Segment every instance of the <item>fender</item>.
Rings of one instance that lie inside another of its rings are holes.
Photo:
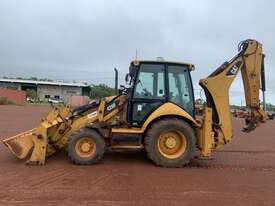
[[[155,110],[147,119],[144,123],[142,127],[142,130],[145,131],[149,124],[153,121],[160,117],[169,116],[176,116],[187,119],[188,120],[192,122],[197,127],[199,127],[200,126],[193,117],[180,107],[173,103],[169,102],[164,104]]]

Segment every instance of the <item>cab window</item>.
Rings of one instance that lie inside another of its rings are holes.
[[[164,84],[164,65],[152,64],[143,64],[140,66],[140,70],[136,84],[134,94],[134,98],[157,99],[164,99],[165,97]]]
[[[189,72],[187,66],[181,65],[169,65],[168,67],[168,71],[169,91],[169,101],[170,101],[176,104],[181,107],[191,115],[195,114],[194,113],[194,106],[192,85]]]

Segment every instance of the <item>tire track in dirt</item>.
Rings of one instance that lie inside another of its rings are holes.
[[[70,173],[68,173],[68,170],[64,168],[65,169],[59,169],[58,171],[54,170],[50,172],[50,174],[47,173],[47,174],[42,177],[38,176],[33,180],[33,178],[31,184],[27,185],[34,189],[48,186],[52,184],[53,183],[58,184],[61,180],[62,182],[62,178],[68,175],[73,175]]]
[[[27,176],[18,172],[13,174],[14,175],[9,174],[7,179],[4,179],[4,183],[10,183],[6,185],[6,190],[21,189],[32,188],[32,190],[39,188],[45,187],[53,183],[58,184],[61,180],[68,172],[69,171],[64,168],[60,168],[62,169],[57,169],[50,171],[49,171],[42,173],[40,171],[37,173],[32,172]],[[11,183],[10,185],[12,179],[13,180],[12,185]],[[21,178],[22,175],[25,178]]]
[[[241,171],[262,171],[271,172],[275,171],[275,166],[259,167],[252,167],[254,166],[249,167],[245,167],[242,165],[236,165],[232,166],[224,165],[210,165],[196,164],[192,164],[187,166],[186,165],[186,169],[207,169],[224,170]]]
[[[243,171],[275,171],[275,151],[271,150],[260,151],[248,150],[216,150],[213,154],[213,159],[208,160],[204,160],[196,159],[189,164],[187,168],[207,169],[211,169],[220,170],[225,169]],[[247,164],[247,162],[254,162],[254,164]],[[229,157],[232,159],[228,162]],[[255,158],[258,158],[256,163]],[[268,155],[268,160],[266,159]]]
[[[275,156],[275,151],[271,150],[263,151],[251,151],[247,150],[249,151],[234,150],[216,150],[215,153],[232,153],[247,154],[256,154],[254,155],[263,154],[274,154]]]
[[[15,204],[29,204],[28,198],[34,194],[39,197],[43,197],[49,190],[57,195],[60,194],[61,196],[65,194],[73,194],[77,191],[82,191],[83,194],[79,196],[89,196],[89,194],[95,195],[105,183],[109,181],[116,176],[120,176],[120,172],[115,170],[108,171],[107,173],[102,173],[99,177],[95,178],[91,181],[86,182],[86,184],[82,185],[77,184],[74,187],[62,185],[62,180],[64,176],[68,176],[67,169],[59,169],[58,172],[54,171],[47,174],[52,178],[46,178],[45,180],[46,175],[40,176],[36,176],[34,181],[30,184],[26,184],[22,187],[14,187],[14,186],[6,188],[5,192],[0,192],[0,203],[9,203],[13,202]],[[82,174],[76,171],[76,173],[69,173],[69,176],[72,176],[77,179]],[[20,202],[17,197],[11,194],[17,194],[20,190],[20,196],[24,198]],[[74,196],[70,196],[65,202],[72,201],[73,197]],[[55,201],[51,201],[47,203],[56,203]],[[38,181],[36,181],[36,178],[39,178]]]

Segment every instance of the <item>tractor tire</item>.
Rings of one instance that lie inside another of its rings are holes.
[[[97,163],[103,156],[106,150],[106,147],[104,139],[96,130],[94,130],[86,128],[82,128],[76,133],[72,135],[69,141],[68,146],[68,155],[73,163],[81,165],[88,165]]]
[[[188,164],[190,160],[194,158],[196,149],[196,140],[195,136],[194,131],[191,126],[182,120],[175,118],[166,118],[155,122],[147,132],[144,140],[145,148],[147,155],[156,165],[166,167],[183,167]]]

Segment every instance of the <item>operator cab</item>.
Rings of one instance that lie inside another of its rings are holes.
[[[129,102],[127,116],[128,122],[135,126],[142,126],[142,125],[150,114],[164,103],[169,102],[173,103],[180,107],[192,116],[194,117],[195,110],[194,109],[194,97],[193,88],[190,71],[194,70],[194,66],[192,64],[175,62],[159,61],[132,61],[129,70],[129,74],[126,75],[126,81],[130,84],[129,93],[128,91]]]

